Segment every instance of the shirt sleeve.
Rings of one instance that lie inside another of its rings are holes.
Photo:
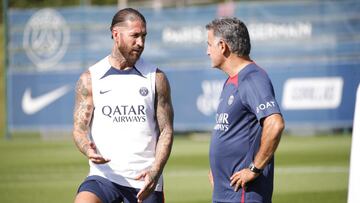
[[[243,102],[248,108],[251,112],[255,114],[259,122],[261,119],[276,113],[281,113],[279,106],[275,98],[274,90],[271,82],[269,78],[265,73],[256,72],[251,74],[245,79],[243,95]]]

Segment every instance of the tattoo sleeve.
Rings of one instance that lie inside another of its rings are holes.
[[[165,74],[162,71],[158,70],[156,74],[156,118],[159,128],[160,132],[158,142],[156,148],[155,162],[151,170],[156,171],[158,177],[162,172],[164,167],[170,155],[173,141],[173,123],[174,115],[171,98],[171,91],[170,86]]]
[[[76,145],[81,152],[85,155],[87,155],[87,152],[90,146],[90,141],[88,137],[89,129],[94,107],[93,105],[92,92],[91,76],[89,71],[85,71],[80,77],[76,85],[75,94],[75,104],[73,116],[74,121],[73,124],[73,138]]]

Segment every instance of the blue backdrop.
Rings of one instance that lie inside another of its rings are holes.
[[[354,113],[356,87],[360,81],[360,2],[348,0],[339,2],[332,1],[259,3],[246,2],[214,5],[202,7],[179,8],[156,10],[139,8],[147,19],[148,36],[143,57],[166,72],[171,84],[173,101],[175,112],[175,130],[210,130],[213,126],[219,93],[226,77],[221,71],[211,68],[206,51],[206,34],[205,25],[216,17],[224,15],[235,15],[247,23],[252,41],[251,56],[257,64],[266,70],[272,79],[278,101],[289,128],[305,126],[316,127],[351,127]],[[10,131],[25,129],[70,129],[72,125],[72,115],[74,100],[74,87],[80,73],[100,59],[110,53],[112,44],[109,28],[112,17],[116,11],[115,7],[87,7],[10,10],[8,18],[9,30],[9,63],[7,69],[7,78],[8,122]]]

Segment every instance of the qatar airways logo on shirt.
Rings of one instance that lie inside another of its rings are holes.
[[[256,108],[256,112],[259,113],[261,111],[263,111],[269,108],[275,107],[275,102],[273,101],[268,101],[270,102],[263,103],[257,106]]]
[[[145,106],[143,105],[119,105],[113,106],[107,105],[102,107],[102,111],[103,115],[104,115],[110,119],[115,123],[125,123],[134,122],[138,123],[142,122],[146,122]]]
[[[221,114],[216,114],[216,125],[214,126],[214,130],[226,131],[225,132],[229,129],[229,124],[228,117],[229,117],[228,113],[219,113]]]

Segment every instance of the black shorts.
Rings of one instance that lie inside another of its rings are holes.
[[[100,199],[101,199],[102,203],[137,203],[137,193],[141,190],[139,189],[122,186],[112,182],[105,178],[98,176],[88,176],[84,181],[79,187],[78,192],[79,193],[83,191],[87,191],[93,193]],[[164,196],[163,192],[154,191],[150,196],[143,201],[143,203],[164,203]]]

